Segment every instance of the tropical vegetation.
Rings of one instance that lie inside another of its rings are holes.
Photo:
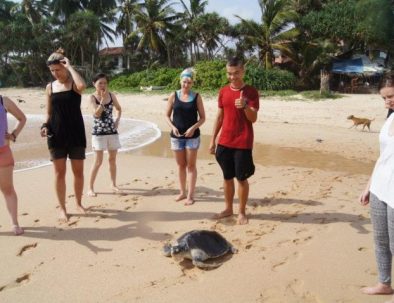
[[[378,50],[386,52],[388,62],[392,65],[394,38],[394,0],[249,0],[258,2],[261,13],[260,20],[249,20],[236,15],[238,22],[232,24],[217,12],[207,12],[208,0],[0,0],[0,86],[15,85],[24,86],[43,85],[50,79],[45,63],[48,55],[59,47],[64,48],[67,55],[88,80],[93,73],[100,71],[112,72],[114,64],[99,54],[99,50],[113,45],[116,39],[123,41],[125,63],[123,73],[117,76],[115,85],[131,85],[135,87],[146,85],[163,85],[170,88],[173,83],[173,78],[182,67],[193,66],[201,73],[196,79],[196,84],[203,88],[215,88],[225,81],[221,72],[225,58],[234,55],[243,56],[248,65],[247,79],[262,89],[318,88],[320,70],[328,68],[332,58],[346,56],[352,53],[369,53]],[[281,55],[287,58],[286,64],[275,64],[275,58]]]

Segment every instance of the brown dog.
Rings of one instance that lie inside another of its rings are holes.
[[[368,127],[369,132],[370,130],[370,125],[373,120],[374,122],[374,119],[362,118],[358,118],[353,115],[351,115],[347,117],[348,120],[352,120],[353,121],[353,125],[349,128],[356,127],[356,129],[358,125],[362,125],[363,127],[362,129],[363,131],[365,127]]]

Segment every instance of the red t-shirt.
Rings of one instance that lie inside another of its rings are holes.
[[[218,143],[219,144],[230,148],[247,149],[252,149],[253,145],[253,130],[252,123],[247,118],[243,109],[237,109],[235,106],[235,100],[239,98],[241,90],[233,90],[228,84],[219,91],[218,106],[223,109],[223,121]],[[253,86],[246,85],[242,88],[243,94],[243,98],[245,98],[249,107],[252,107],[257,110],[259,109],[259,93]]]

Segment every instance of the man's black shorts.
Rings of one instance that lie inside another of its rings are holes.
[[[51,161],[68,157],[69,159],[78,160],[84,160],[85,158],[85,147],[66,147],[62,148],[53,148],[49,150],[50,154],[50,157]]]
[[[220,145],[218,145],[216,149],[216,159],[220,166],[223,172],[224,179],[227,180],[233,179],[235,176],[239,181],[243,181],[253,175],[255,171],[255,167],[253,162],[252,153],[252,149],[239,149],[231,148]]]

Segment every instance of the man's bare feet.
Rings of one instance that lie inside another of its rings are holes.
[[[12,230],[15,235],[18,236],[23,234],[24,232],[24,230],[17,224],[16,224],[12,226]]]
[[[214,215],[213,218],[214,219],[216,220],[231,216],[233,215],[233,211],[231,210],[225,210],[219,213]]]
[[[196,201],[192,198],[188,198],[184,204],[185,206],[189,206],[194,204],[195,202]]]
[[[365,287],[360,290],[365,294],[370,295],[381,295],[392,294],[393,292],[393,290],[391,286],[386,284],[380,283],[379,283],[375,286],[369,287]]]
[[[91,190],[88,191],[87,196],[91,197],[95,197],[98,195],[94,192],[95,191],[91,189]]]
[[[181,193],[182,194],[179,194],[175,200],[177,202],[181,201],[182,200],[186,199],[187,196],[185,194]]]
[[[248,219],[246,215],[244,214],[239,214],[238,217],[237,222],[239,225],[243,225],[248,224]]]
[[[76,207],[76,208],[79,213],[86,214],[88,209],[88,208],[83,207],[81,204],[77,204]]]

